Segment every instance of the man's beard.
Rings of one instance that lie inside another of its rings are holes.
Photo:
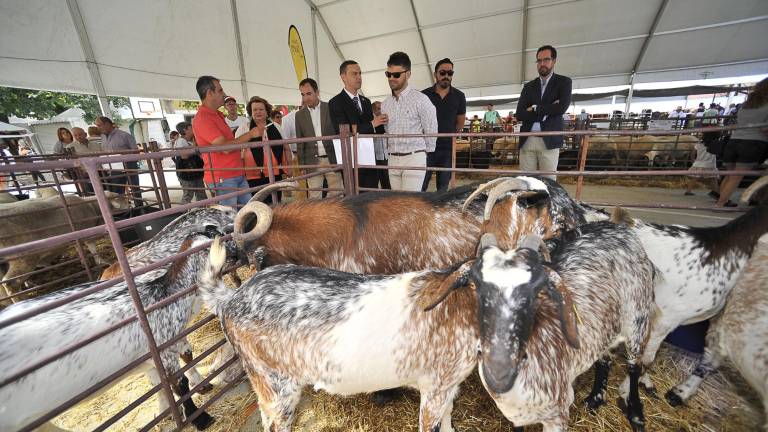
[[[441,88],[445,89],[449,87],[450,87],[450,80],[444,79],[442,80],[440,80],[438,84]]]
[[[544,77],[548,76],[551,72],[551,69],[544,67],[540,67],[538,70],[539,75],[543,77]]]

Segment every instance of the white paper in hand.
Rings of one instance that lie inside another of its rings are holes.
[[[357,160],[359,165],[376,165],[373,138],[358,138],[357,141]],[[340,139],[334,139],[333,142],[337,163],[342,163],[343,160],[341,148],[341,143]]]

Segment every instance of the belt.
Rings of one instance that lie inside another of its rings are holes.
[[[321,158],[328,158],[328,155],[315,155],[316,157]]]
[[[404,153],[400,153],[390,152],[389,155],[403,157],[401,156],[406,156],[418,153],[426,152],[426,150],[416,150],[416,151]]]

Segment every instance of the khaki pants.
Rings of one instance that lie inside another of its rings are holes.
[[[392,190],[417,191],[421,191],[425,175],[425,170],[415,170],[389,169],[389,177]],[[388,163],[390,167],[395,166],[410,166],[427,167],[426,162],[427,156],[425,152],[419,152],[404,156],[398,156],[390,154]]]
[[[322,175],[314,176],[307,179],[308,188],[323,188],[323,180],[326,179],[329,189],[339,189],[343,188],[343,184],[338,172],[333,172]],[[322,198],[322,191],[309,191],[309,199],[318,198]],[[331,166],[327,158],[318,158],[318,165],[326,166],[330,167]],[[327,197],[341,196],[344,191],[329,191]]]
[[[556,171],[559,158],[559,149],[547,149],[543,139],[541,137],[529,136],[526,141],[520,152],[520,170],[525,171]],[[556,176],[552,175],[543,175],[546,177],[556,181]]]

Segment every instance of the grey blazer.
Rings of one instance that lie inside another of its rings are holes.
[[[331,118],[329,106],[327,102],[320,102],[321,126],[321,133],[316,133],[309,110],[306,106],[297,112],[295,120],[296,134],[296,138],[302,138],[318,136],[327,136],[336,134]],[[317,146],[315,142],[304,142],[302,143],[297,143],[297,153],[300,165],[314,165],[318,164],[317,151]],[[326,140],[322,142],[330,164],[336,164],[335,152],[332,140]]]

